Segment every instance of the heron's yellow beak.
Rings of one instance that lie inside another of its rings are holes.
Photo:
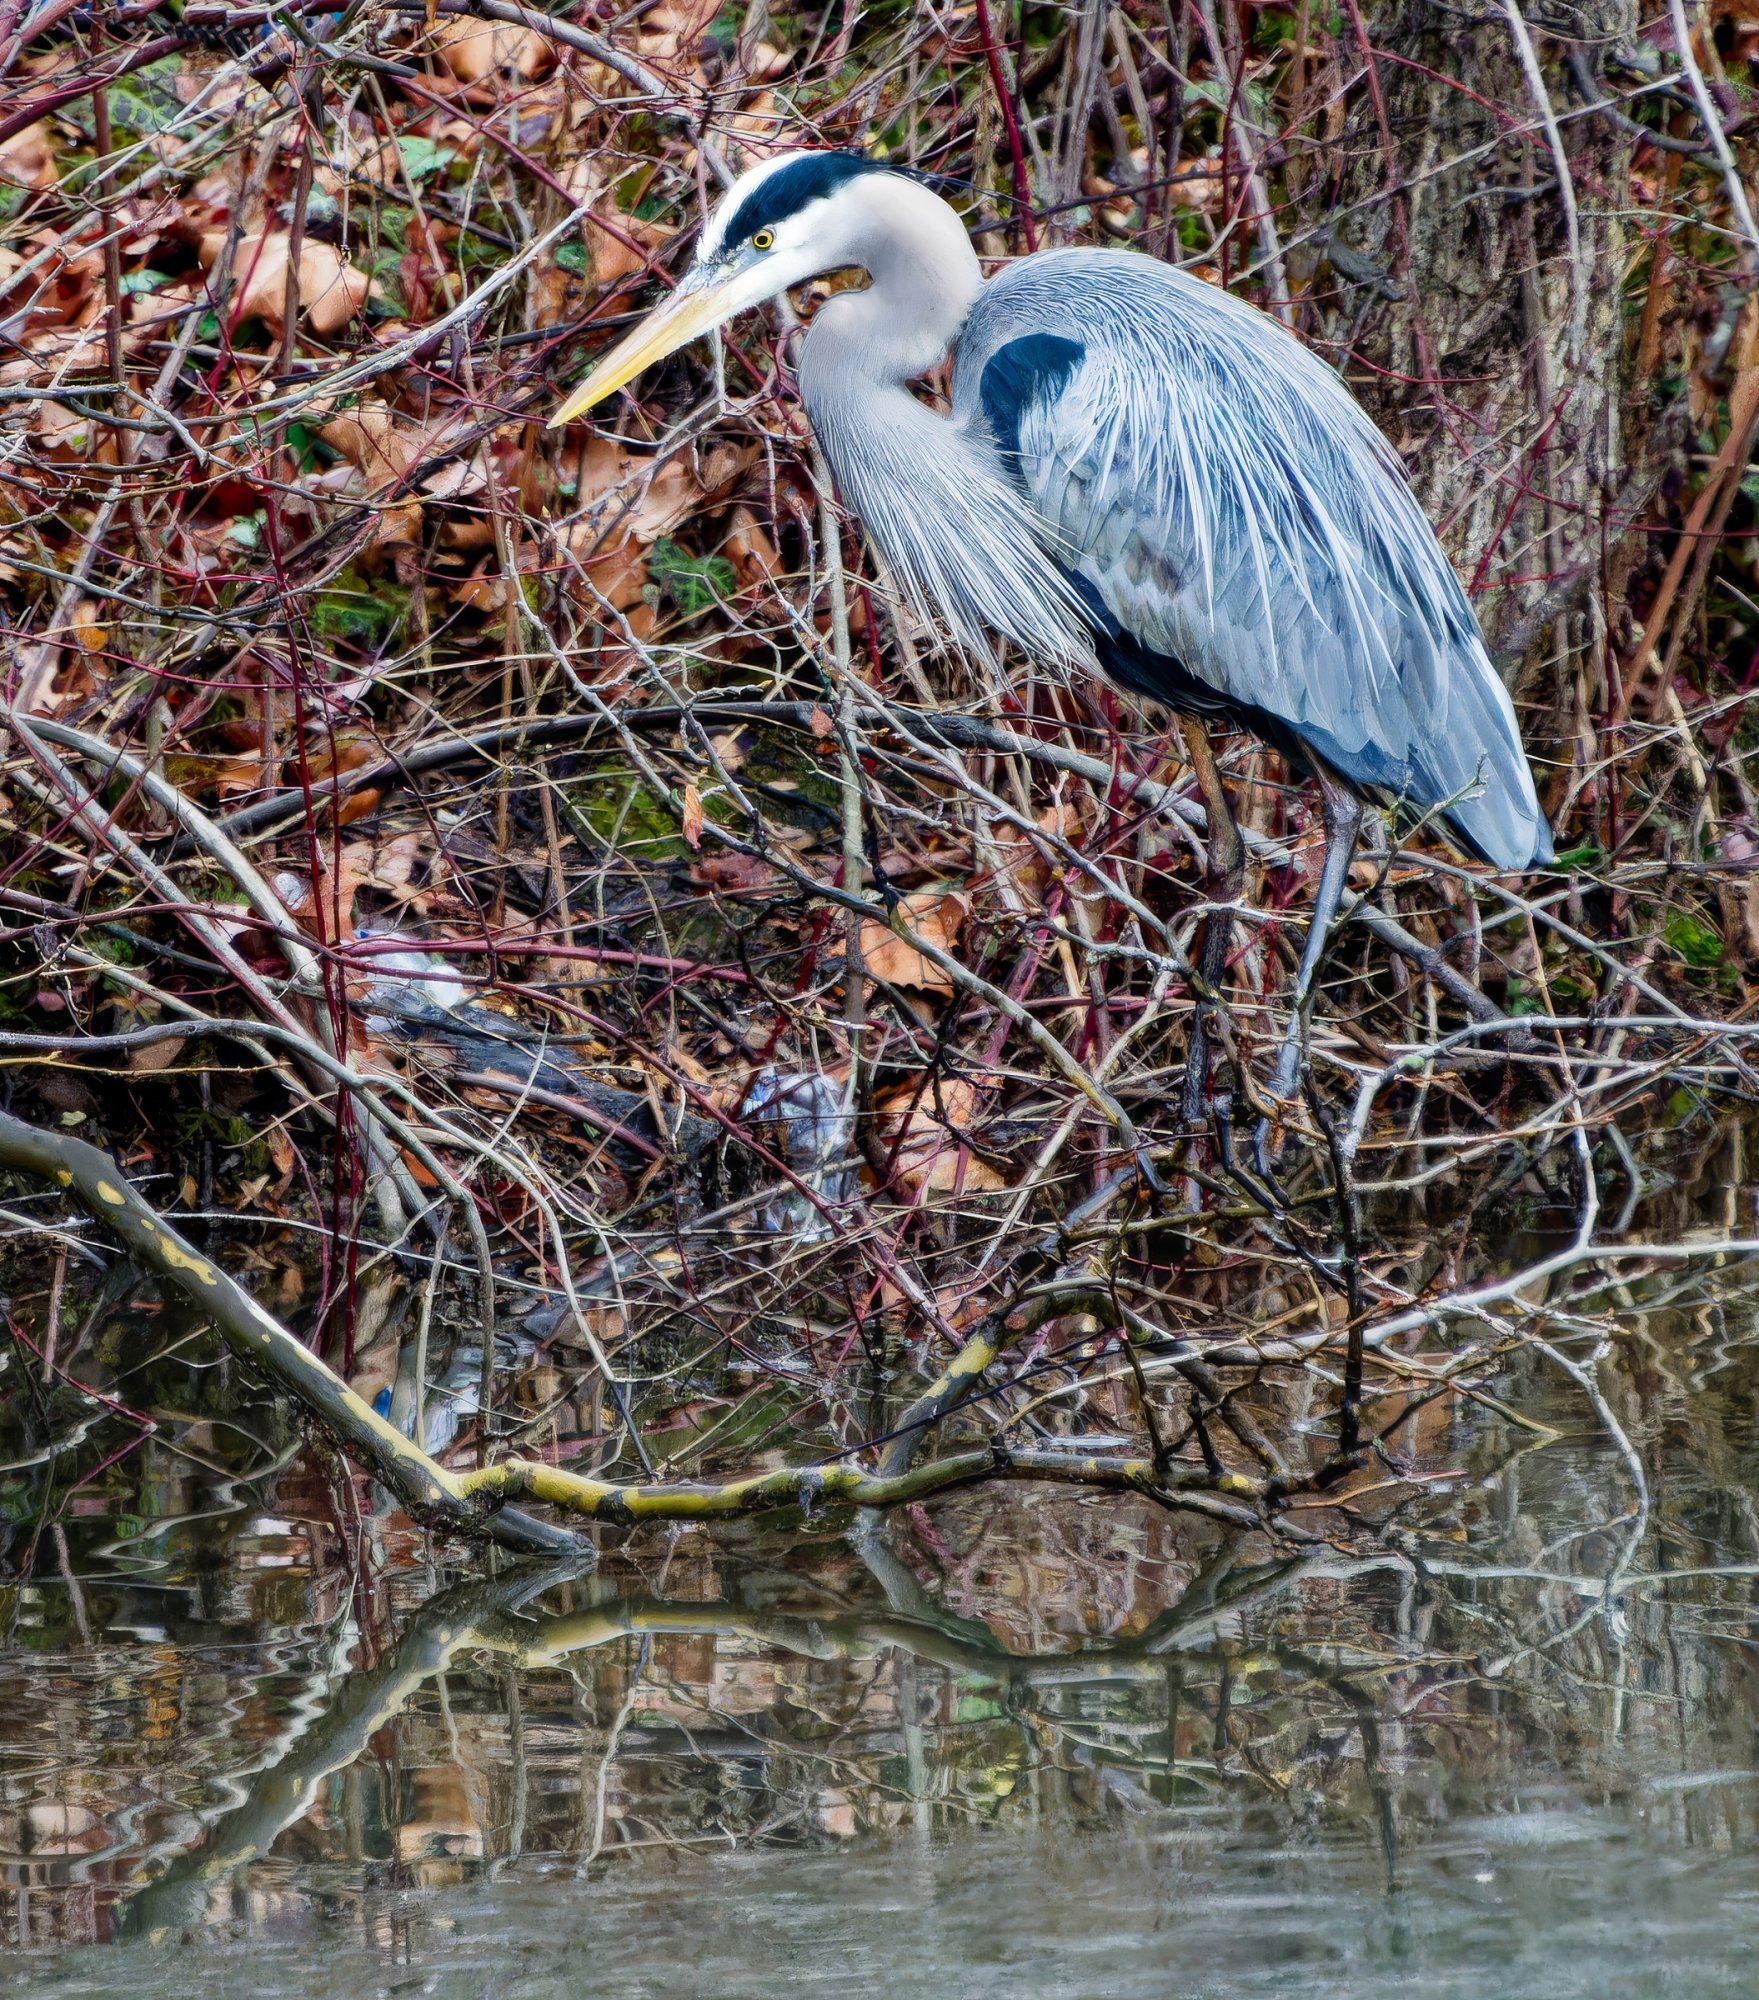
[[[737,277],[693,284],[688,277],[665,304],[652,313],[606,356],[549,419],[549,429],[572,422],[655,363],[731,318],[748,303]]]

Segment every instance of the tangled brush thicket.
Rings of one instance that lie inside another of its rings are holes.
[[[1759,926],[1752,680],[1759,663],[1759,314],[1753,291],[1759,13],[1750,0],[1534,9],[1382,4],[791,7],[450,0],[0,4],[0,603],[7,628],[0,1041],[14,1111],[110,1148],[139,1188],[353,1379],[441,1451],[504,1450],[621,1480],[829,1462],[900,1468],[934,1422],[995,1446],[994,1470],[1135,1450],[1168,1502],[1265,1512],[1312,1481],[1411,1500],[1394,1455],[1530,1352],[1578,1374],[1641,1272],[1741,1231],[1699,1205],[1747,1102]],[[596,425],[539,425],[733,170],[780,146],[864,146],[943,178],[989,259],[1068,241],[1128,243],[1253,298],[1339,368],[1391,437],[1464,578],[1516,694],[1561,858],[1556,873],[1492,880],[1425,840],[1360,863],[1276,1186],[1242,1163],[1229,1124],[1273,1047],[1319,844],[1312,804],[1259,744],[1224,746],[1254,855],[1217,1117],[1192,1133],[1177,1118],[1203,848],[1171,728],[1014,660],[982,686],[900,607],[826,488],[789,386],[789,333],[753,320],[659,370]],[[63,1239],[35,1288],[46,1369],[95,1394],[111,1376]]]

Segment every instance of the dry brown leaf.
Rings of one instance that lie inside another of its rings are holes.
[[[527,284],[534,324],[551,326],[574,316],[570,302],[580,281],[577,277],[557,266],[552,258],[543,258],[528,269]]]
[[[741,98],[742,108],[728,121],[728,127],[741,141],[738,149],[744,165],[753,166],[773,156],[779,148],[778,133],[786,128],[778,114],[774,90],[765,89]]]
[[[479,515],[450,518],[442,527],[439,546],[444,550],[468,554],[473,554],[492,546],[495,540],[495,532],[492,520]]]
[[[191,754],[176,753],[165,756],[164,775],[181,790],[192,795],[212,792],[223,798],[245,795],[258,790],[262,783],[261,749],[247,752]]]
[[[360,311],[367,299],[371,281],[366,274],[349,265],[335,246],[317,240],[301,243],[298,273],[298,303],[312,332],[324,337],[337,331]],[[279,330],[284,324],[291,237],[285,230],[244,237],[237,246],[232,273],[239,289],[235,304],[240,318],[260,317],[269,328]]]
[[[583,232],[584,245],[590,261],[592,282],[601,289],[607,289],[647,269],[649,244],[644,245],[642,239],[651,232],[630,228],[629,219],[618,216],[614,223],[597,212],[588,212],[583,219],[589,226]]]
[[[1016,829],[995,838],[999,875],[1004,885],[1011,886],[1030,902],[1040,901],[1056,870],[1054,859],[1048,859],[1041,845]],[[1037,824],[1045,834],[1078,844],[1080,825],[1079,810],[1073,802],[1065,800],[1045,808],[1038,816]]]
[[[195,232],[193,240],[205,241],[206,233],[225,224],[231,214],[236,191],[231,172],[225,168],[217,168],[198,179],[183,195],[178,205],[184,230]],[[255,221],[260,217],[260,209],[247,212],[248,220]],[[204,255],[202,260],[205,266],[215,261],[213,255]]]
[[[554,46],[530,28],[487,24],[469,19],[454,19],[442,25],[436,38],[442,62],[458,81],[475,86],[497,76],[510,80],[531,80],[552,65],[555,58]]]
[[[563,184],[584,224],[580,240],[589,260],[591,281],[603,289],[647,268],[648,254],[664,240],[665,232],[657,225],[618,211],[606,172],[597,156],[587,152],[576,159],[563,176]]]
[[[185,308],[197,304],[203,295],[200,287],[189,283],[172,283],[147,291],[136,292],[127,299],[125,309],[129,326],[150,328],[175,320]]]
[[[741,590],[753,588],[780,575],[782,568],[781,558],[771,538],[750,508],[740,505],[733,509],[721,552],[733,562]]]
[[[176,1060],[183,1046],[179,1038],[168,1037],[163,1041],[146,1044],[130,1050],[128,1065],[131,1072],[137,1074],[154,1074],[168,1069]]]
[[[483,454],[479,452],[468,459],[456,458],[441,466],[420,482],[420,491],[429,498],[437,500],[452,500],[484,491],[489,483],[487,467]]]
[[[367,402],[333,416],[318,431],[324,442],[341,454],[346,465],[305,479],[305,490],[344,497],[365,494],[402,481],[415,466],[441,452],[455,427],[452,419],[424,428],[397,417],[384,403]],[[379,501],[367,547],[374,550],[414,546],[421,540],[423,500],[449,500],[484,489],[488,472],[481,452],[442,465],[419,483],[418,495],[391,502]],[[483,523],[483,545],[493,538],[492,524]],[[460,546],[459,537],[451,536],[447,545]]]
[[[485,570],[459,580],[448,587],[447,594],[453,604],[473,611],[487,618],[506,611],[514,600],[506,579],[500,572]]]
[[[864,968],[871,977],[891,985],[916,988],[928,992],[950,993],[955,989],[952,976],[917,949],[915,945],[876,920],[867,919],[860,928],[860,945]],[[901,898],[900,914],[905,924],[926,943],[950,954],[966,921],[967,901],[961,893],[932,887]]]
[[[648,581],[645,551],[661,536],[672,531],[701,505],[704,493],[681,456],[659,465],[621,450],[615,440],[594,435],[581,455],[579,497],[583,510],[564,533],[566,545],[581,562],[592,591],[624,615],[637,639],[647,636],[655,615],[642,594]]]
[[[979,1105],[976,1085],[963,1078],[932,1084],[913,1084],[876,1102],[876,1120],[881,1141],[891,1155],[896,1180],[910,1194],[957,1191],[968,1193],[993,1191],[1006,1185],[998,1171],[965,1149],[958,1134],[970,1126]]]
[[[734,852],[717,854],[705,857],[693,865],[690,871],[690,880],[699,886],[730,893],[771,890],[778,881],[777,871],[768,863],[757,857]]]
[[[638,45],[645,60],[671,63],[682,57],[691,56],[719,11],[719,0],[668,0],[643,16]]]
[[[378,508],[374,525],[365,545],[366,550],[406,550],[419,544],[422,530],[422,514],[419,502],[412,500],[400,504],[382,505]]]
[[[688,781],[684,788],[681,815],[682,838],[693,851],[700,848],[703,834],[703,809],[700,795],[694,783]]]
[[[73,411],[58,401],[47,399],[37,404],[31,423],[32,432],[48,450],[83,456],[90,448],[96,428],[90,419]]]
[[[654,623],[654,610],[642,597],[648,581],[646,559],[639,550],[626,548],[584,564],[584,573],[593,593],[616,611],[624,615],[630,630],[637,639],[646,638]]]
[[[74,608],[71,617],[74,641],[87,655],[102,652],[108,644],[110,634],[102,621],[101,608],[97,601],[89,598],[80,600]]]
[[[382,789],[370,786],[350,794],[337,809],[336,819],[339,826],[346,826],[369,816],[377,810],[384,796]]]
[[[359,889],[370,886],[406,905],[418,899],[410,884],[423,855],[425,834],[419,829],[382,841],[356,841],[343,844],[333,876],[327,872],[314,895],[308,891],[297,912],[322,935],[328,934],[333,912],[338,914],[344,935],[354,923],[354,902]]]
[[[34,190],[57,186],[58,177],[50,128],[46,120],[28,126],[0,145],[0,181]]]
[[[422,435],[412,426],[400,424],[391,410],[381,402],[364,402],[332,418],[320,428],[319,437],[353,466],[375,480],[400,477],[421,453]]]
[[[673,530],[701,504],[704,491],[681,454],[656,466],[652,460],[622,451],[614,439],[593,437],[581,459],[579,499],[585,513],[569,528],[569,544],[582,554],[596,554],[626,539],[647,545]]]
[[[327,780],[340,772],[351,771],[376,760],[382,754],[380,745],[371,736],[353,731],[339,730],[320,748],[314,746],[309,756],[309,774],[314,781]]]

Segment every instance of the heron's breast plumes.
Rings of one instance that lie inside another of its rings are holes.
[[[862,523],[915,613],[944,629],[959,648],[977,658],[991,658],[997,634],[1048,666],[1094,669],[1093,643],[1079,600],[1053,554],[1055,534],[1007,478],[988,446],[960,424],[934,414],[902,386],[878,383],[859,369],[830,365],[815,336],[807,341],[800,368],[801,393],[843,498]]]

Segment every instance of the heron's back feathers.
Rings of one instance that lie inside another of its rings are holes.
[[[1390,449],[1335,375],[1274,322],[1226,294],[1142,255],[1063,250],[1014,264],[984,288],[955,347],[955,432],[986,440],[1042,522],[1045,541],[1088,605],[1101,657],[1126,683],[1184,706],[1213,706],[1319,758],[1355,786],[1422,812],[1439,809],[1466,846],[1508,869],[1550,858],[1550,844],[1508,694],[1490,662],[1466,598]]]

